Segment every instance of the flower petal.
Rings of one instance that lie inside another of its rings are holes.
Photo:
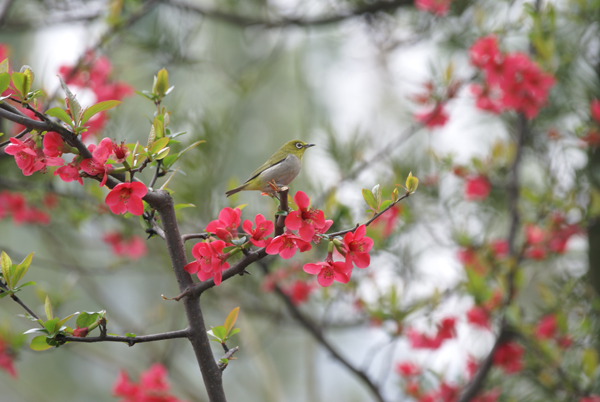
[[[305,193],[301,191],[297,191],[294,197],[294,200],[297,206],[302,210],[306,210],[308,207],[310,203],[310,199],[309,198]]]

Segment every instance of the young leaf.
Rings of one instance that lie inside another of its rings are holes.
[[[168,155],[170,150],[170,147],[167,147],[162,149],[157,153],[153,155],[153,157],[154,160],[158,160],[162,159]]]
[[[79,328],[83,328],[88,327],[98,320],[100,314],[96,313],[89,313],[84,311],[77,317],[76,324]]]
[[[156,138],[163,138],[164,136],[164,119],[163,115],[157,115],[154,119],[153,124],[155,131]]]
[[[81,120],[81,124],[85,124],[88,120],[96,114],[103,111],[110,109],[116,106],[122,102],[115,100],[108,100],[106,101],[100,102],[86,109],[83,114]]]
[[[158,72],[157,76],[153,90],[154,94],[160,99],[164,96],[169,88],[168,83],[168,71],[164,68]]]
[[[189,203],[187,204],[177,204],[174,206],[174,210],[177,210],[185,208],[196,207],[194,204]]]
[[[66,317],[61,320],[58,321],[57,325],[59,328],[63,326],[67,321],[75,315],[78,313],[74,313]]]
[[[62,79],[59,77],[62,87],[66,94],[73,119],[75,123],[75,126],[80,127],[80,120],[82,113],[82,108],[75,96],[69,89]]]
[[[167,168],[171,166],[185,153],[200,144],[205,142],[207,141],[202,140],[194,143],[190,145],[175,155],[169,156],[168,159],[163,160],[163,162]],[[173,136],[170,137],[173,138]]]
[[[0,64],[0,73],[8,73],[9,71],[9,64],[8,59],[4,59]]]
[[[35,337],[31,340],[30,347],[32,350],[39,351],[43,351],[51,348],[52,346],[47,343],[46,341],[46,337],[42,335]]]
[[[242,330],[238,328],[233,328],[230,332],[228,336],[228,338],[229,338],[238,333]]]
[[[45,312],[46,316],[48,320],[52,320],[53,318],[52,306],[49,298],[47,294],[45,301],[45,306],[44,304]]]
[[[226,336],[226,331],[224,327],[222,326],[216,326],[218,327],[214,327],[210,330],[212,331],[212,336],[213,336],[219,340],[221,342],[223,342]]]
[[[392,201],[390,200],[386,200],[381,203],[380,208],[381,211],[385,210],[388,206],[392,204]]]
[[[376,184],[371,191],[375,199],[375,201],[377,204],[377,211],[379,211],[379,207],[381,203],[382,197],[382,190],[379,184]]]
[[[156,154],[167,146],[170,139],[166,137],[164,137],[157,140],[153,143],[149,152],[152,155]]]
[[[236,307],[229,313],[225,321],[224,326],[226,331],[225,335],[226,337],[233,328],[237,319],[239,312],[240,307]]]
[[[4,92],[8,87],[9,86],[11,77],[9,73],[5,72],[1,73],[0,74],[0,93]]]
[[[13,88],[18,92],[22,100],[24,99],[26,95],[21,92],[24,85],[25,77],[26,76],[22,73],[18,72],[13,72],[11,75]]]
[[[362,195],[369,207],[376,211],[378,210],[378,205],[373,194],[370,190],[366,189],[362,189]]]
[[[2,273],[2,275],[9,289],[12,289],[11,276],[11,274],[12,262],[9,256],[3,251],[0,255],[0,265]]]
[[[70,116],[68,115],[66,111],[59,107],[56,107],[49,109],[44,113],[47,115],[51,117],[55,117],[59,119],[68,125],[72,127],[73,123]]]
[[[410,172],[406,180],[405,186],[407,191],[410,193],[414,193],[416,190],[418,186],[419,181],[417,177],[412,176],[412,172]]]
[[[11,282],[13,286],[16,286],[18,283],[20,281],[27,271],[31,263],[33,255],[33,253],[30,253],[22,262],[15,267],[12,278],[11,277]]]

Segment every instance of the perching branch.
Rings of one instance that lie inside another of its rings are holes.
[[[228,360],[232,358],[233,354],[240,350],[238,346],[235,347],[230,349],[223,355],[223,356],[217,364],[221,371],[224,371],[228,364],[222,362],[221,360],[224,359],[228,359]]]
[[[10,297],[17,303],[26,310],[29,315],[36,319],[40,319],[39,318],[23,301],[21,301],[19,297],[14,294],[11,294]],[[0,282],[0,293],[2,293],[9,290],[7,286],[1,281]]]
[[[280,16],[272,19],[263,19],[225,12],[193,4],[186,1],[176,0],[169,0],[166,4],[183,10],[201,15],[205,17],[223,22],[243,28],[247,27],[256,26],[264,28],[285,28],[293,26],[302,27],[326,26],[353,18],[376,14],[382,12],[392,12],[401,7],[412,6],[413,0],[403,0],[379,1],[337,14],[313,18],[304,18]]]
[[[182,329],[184,330],[173,331],[162,333],[132,337],[105,335],[107,336],[86,337],[60,336],[56,338],[61,342],[76,342],[85,343],[108,342],[120,342],[127,343],[130,347],[138,343],[144,343],[170,339],[187,338],[189,335],[189,329]]]

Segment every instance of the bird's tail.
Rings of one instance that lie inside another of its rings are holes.
[[[242,185],[242,186],[237,187],[233,189],[229,190],[225,193],[227,197],[228,197],[243,190],[244,189],[246,185]]]

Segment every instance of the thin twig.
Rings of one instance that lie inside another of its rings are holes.
[[[19,139],[21,138],[32,131],[32,129],[30,128],[26,128],[18,134],[11,138]],[[11,144],[10,138],[9,140],[5,141],[0,143],[0,148],[1,148],[7,145]]]
[[[224,371],[228,364],[222,362],[221,360],[226,359],[228,360],[232,358],[233,354],[235,354],[238,350],[239,352],[239,348],[237,345],[236,347],[229,349],[218,362],[217,365],[221,371]]]
[[[185,242],[189,240],[195,239],[199,239],[206,240],[209,236],[209,234],[207,233],[197,233],[193,234],[188,234],[182,235],[182,241]]]
[[[10,297],[17,303],[26,310],[28,314],[32,316],[34,318],[39,320],[39,317],[22,301],[15,294],[11,294]],[[2,293],[9,290],[6,284],[4,284],[1,280],[0,283],[0,293]]]
[[[170,339],[185,338],[189,337],[189,329],[174,331],[149,335],[137,336],[130,337],[126,336],[115,336],[111,335],[92,337],[82,337],[66,336],[56,338],[61,342],[76,342],[85,343],[108,342],[122,342],[127,343],[130,347],[138,343],[144,343]]]

